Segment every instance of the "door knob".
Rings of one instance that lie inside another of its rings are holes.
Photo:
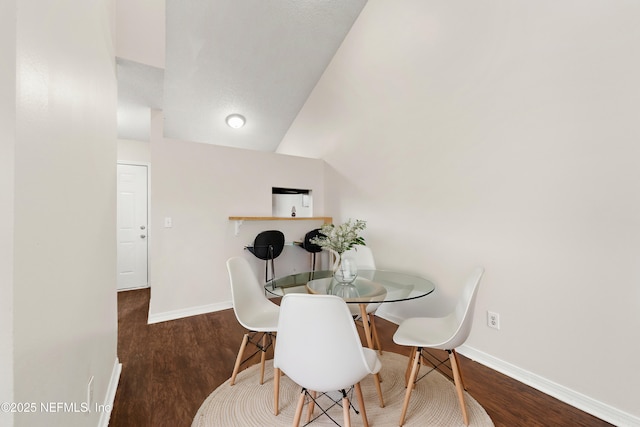
[[[145,238],[147,236],[143,234],[140,235],[141,238]]]
[[[143,224],[141,227],[140,225],[140,229],[143,230],[146,228]]]

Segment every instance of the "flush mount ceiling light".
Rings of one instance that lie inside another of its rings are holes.
[[[226,122],[230,127],[235,129],[240,128],[244,125],[246,121],[245,117],[239,114],[232,114],[226,117]]]

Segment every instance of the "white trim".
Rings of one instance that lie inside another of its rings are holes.
[[[173,310],[165,312],[153,314],[149,314],[148,319],[148,324],[152,324],[167,321],[174,320],[186,317],[203,314],[219,311],[232,308],[232,302],[228,300],[228,302],[192,307],[185,309]]]
[[[122,364],[120,363],[118,358],[116,357],[110,380],[104,402],[104,408],[109,408],[109,410],[105,410],[101,412],[100,418],[98,426],[101,427],[108,427],[109,422],[111,413],[113,409],[117,389],[122,368]]]
[[[509,363],[466,345],[463,345],[457,349],[459,353],[479,363],[504,374],[583,411],[619,427],[625,427],[640,426],[640,417],[635,416],[563,386],[531,372],[527,371]]]
[[[146,285],[136,286],[126,288],[118,289],[117,290],[118,294],[120,292],[124,292],[129,291],[138,290],[150,288],[149,284]]]
[[[384,310],[385,305],[383,304],[376,312],[376,316],[380,317],[384,319],[397,325],[399,325],[406,318],[402,318],[389,313]]]

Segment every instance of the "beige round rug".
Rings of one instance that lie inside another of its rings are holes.
[[[229,386],[229,380],[213,391],[203,403],[195,417],[191,427],[239,427],[288,426],[292,424],[298,398],[301,388],[285,376],[282,377],[280,387],[280,413],[277,417],[273,413],[273,370],[271,361],[268,361],[265,373],[265,383],[259,386],[259,365],[255,365],[239,373],[234,386]],[[410,401],[405,426],[464,426],[454,384],[439,372],[432,372],[418,382]],[[381,384],[385,403],[385,408],[380,408],[373,376],[364,379],[361,383],[370,427],[397,426],[405,394],[404,376],[408,358],[391,352],[385,352],[382,356]],[[471,426],[493,426],[493,423],[483,408],[466,392],[465,400]],[[313,422],[313,426],[336,426],[331,420],[323,415]],[[342,409],[336,405],[330,412],[332,416],[339,424],[343,424]],[[363,426],[362,417],[351,410],[351,422],[353,426]],[[307,411],[305,407],[300,425],[304,425]],[[349,396],[353,403],[357,408],[357,398]],[[321,414],[317,407],[314,415]]]

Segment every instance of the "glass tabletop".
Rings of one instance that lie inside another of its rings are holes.
[[[270,281],[265,286],[265,290],[272,295],[282,296],[288,293],[310,293],[339,295],[344,298],[347,303],[398,302],[423,297],[434,291],[435,287],[434,283],[424,278],[410,274],[395,271],[383,270],[358,270],[358,275],[352,286],[339,284],[333,277],[333,272],[329,270],[307,272],[294,274]]]

